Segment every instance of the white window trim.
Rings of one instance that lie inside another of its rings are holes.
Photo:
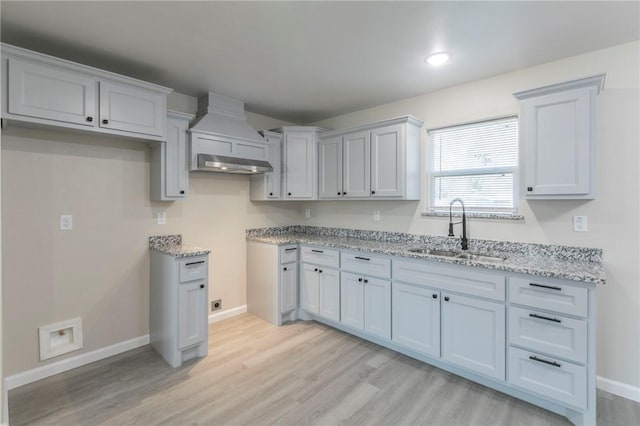
[[[460,171],[435,172],[431,170],[431,157],[433,153],[433,132],[447,128],[454,127],[472,126],[481,123],[492,121],[511,119],[519,119],[518,115],[508,115],[446,126],[431,129],[427,129],[427,142],[428,140],[426,163],[426,173],[425,182],[427,182],[427,188],[426,192],[427,198],[422,216],[440,217],[449,215],[449,208],[445,207],[439,208],[433,207],[434,201],[434,192],[433,188],[436,177],[447,176],[484,175],[488,174],[513,173],[513,208],[488,208],[466,207],[466,213],[468,217],[484,218],[491,219],[501,219],[499,218],[520,220],[525,218],[519,212],[518,204],[519,202],[519,174],[520,160],[518,159],[515,167],[501,167],[477,169],[468,169]],[[458,205],[452,215],[461,215]],[[518,158],[520,155],[520,146],[518,146]]]

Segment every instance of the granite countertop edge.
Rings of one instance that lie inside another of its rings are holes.
[[[176,258],[181,258],[201,256],[210,254],[210,250],[199,247],[182,244],[182,234],[174,235],[153,236],[149,237],[149,249],[154,251],[172,256]]]
[[[602,262],[584,260],[580,261],[574,261],[561,260],[546,256],[516,255],[511,257],[507,252],[505,261],[499,263],[495,262],[446,257],[408,252],[408,249],[418,246],[417,244],[381,242],[361,239],[343,238],[294,234],[289,235],[282,234],[278,235],[247,235],[247,241],[252,241],[277,245],[296,244],[304,244],[327,247],[355,250],[400,257],[444,263],[470,266],[493,270],[519,273],[549,278],[562,279],[586,283],[601,284],[606,284],[606,276]]]

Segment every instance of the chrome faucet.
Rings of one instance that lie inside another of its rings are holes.
[[[468,250],[468,240],[466,234],[466,216],[465,209],[463,201],[459,198],[454,198],[450,203],[450,216],[449,229],[448,236],[452,237],[454,236],[453,227],[454,224],[462,224],[462,231],[461,244],[462,250]],[[459,202],[462,207],[462,220],[459,222],[452,222],[452,206],[455,202]]]

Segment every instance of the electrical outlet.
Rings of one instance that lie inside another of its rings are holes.
[[[211,301],[211,311],[216,311],[221,309],[222,307],[222,301],[221,299],[218,299]]]
[[[157,213],[157,223],[158,225],[162,225],[166,224],[166,212],[162,211]]]
[[[573,216],[573,228],[574,232],[586,232],[588,231],[588,227],[587,216]]]
[[[305,211],[305,218],[309,219],[310,217],[311,219],[311,210],[310,208],[306,208]]]
[[[71,215],[60,215],[60,230],[65,230],[63,231],[72,230],[73,228],[73,216]]]
[[[374,210],[373,213],[373,220],[375,221],[379,221],[381,220],[380,211],[378,210]]]

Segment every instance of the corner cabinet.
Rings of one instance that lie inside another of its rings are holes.
[[[205,357],[208,353],[208,317],[207,313],[208,285],[208,256],[195,256],[179,258],[152,250],[151,257],[149,326],[151,346],[173,367],[180,367],[183,362],[196,357]]]
[[[513,94],[520,102],[521,111],[519,121],[521,186],[520,191],[523,197],[528,200],[543,199],[595,199],[596,97],[604,87],[605,74],[520,92]]]
[[[167,118],[166,142],[152,145],[150,149],[150,182],[151,186],[150,193],[152,201],[171,201],[185,199],[188,189],[188,160],[187,133],[189,122],[193,119],[192,115],[176,112],[169,112]]]
[[[2,43],[2,84],[7,90],[3,91],[2,108],[2,117],[12,122],[30,125],[42,125],[87,131],[137,139],[163,141],[166,133],[166,98],[171,89],[20,48]]]
[[[283,134],[283,155],[282,159],[283,199],[298,200],[313,200],[317,199],[317,152],[318,134],[326,130],[318,127],[298,126],[285,126],[274,131]]]
[[[318,169],[319,199],[379,199],[418,200],[420,184],[419,162],[420,158],[420,129],[423,123],[412,116],[405,116],[346,130],[328,132],[320,135]]]
[[[272,172],[251,176],[250,187],[250,200],[254,201],[277,200],[281,199],[283,182],[282,179],[282,140],[283,136],[282,134],[269,131],[260,131],[268,147],[268,162],[274,167]]]

